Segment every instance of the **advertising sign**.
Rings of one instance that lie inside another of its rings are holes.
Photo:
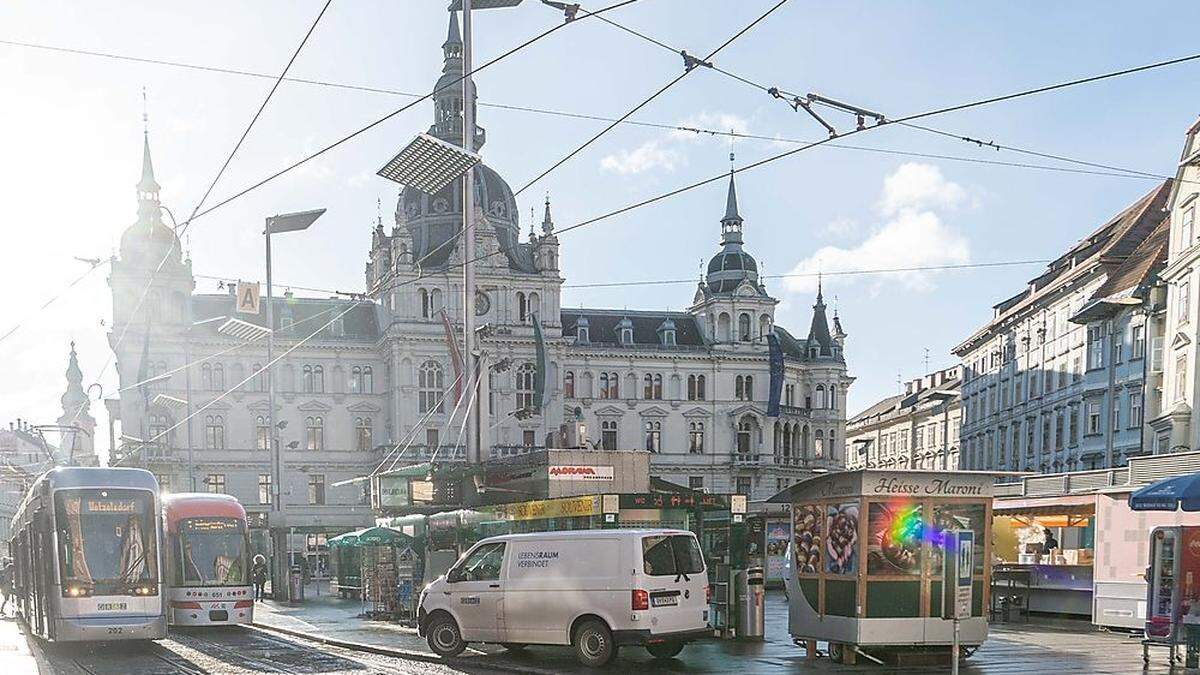
[[[236,285],[236,290],[237,304],[236,311],[239,313],[258,314],[260,310],[260,284],[257,282],[248,282],[238,281]]]
[[[501,518],[509,520],[532,520],[546,518],[586,516],[599,515],[600,507],[600,497],[595,495],[580,497],[532,501],[510,504],[498,505],[494,507],[495,513]]]
[[[971,616],[975,549],[974,532],[966,529],[946,532],[945,542],[944,575],[946,592],[945,605],[949,610],[943,618],[966,619]]]
[[[377,476],[378,486],[378,502],[381,507],[400,507],[410,505],[409,478],[405,476]]]
[[[549,480],[612,481],[614,477],[614,468],[610,466],[564,465],[549,465],[548,470]]]
[[[788,521],[769,521],[766,525],[766,571],[768,579],[779,579],[783,577],[783,572],[786,561],[787,547],[790,536],[789,525]]]

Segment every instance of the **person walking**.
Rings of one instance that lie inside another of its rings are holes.
[[[14,566],[11,560],[5,559],[0,570],[0,590],[3,594],[3,601],[0,605],[0,615],[7,615],[6,608],[13,594],[14,571]]]
[[[255,601],[263,601],[265,594],[264,590],[268,572],[266,558],[261,554],[255,554],[251,572],[252,580],[254,585]]]

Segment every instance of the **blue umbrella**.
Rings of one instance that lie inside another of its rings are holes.
[[[1131,494],[1129,501],[1130,509],[1137,511],[1175,511],[1181,507],[1183,511],[1190,512],[1200,511],[1200,472],[1162,480],[1140,489]]]

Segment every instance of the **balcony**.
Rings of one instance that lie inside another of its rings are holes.
[[[731,454],[733,466],[755,467],[761,465],[761,461],[762,455],[758,454],[736,452]]]
[[[529,445],[493,445],[489,451],[489,457],[494,458],[499,458],[519,456],[547,449],[545,446]]]

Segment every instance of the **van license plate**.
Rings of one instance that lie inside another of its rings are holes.
[[[678,595],[670,595],[668,596],[651,596],[651,605],[657,607],[668,606],[678,606]]]

